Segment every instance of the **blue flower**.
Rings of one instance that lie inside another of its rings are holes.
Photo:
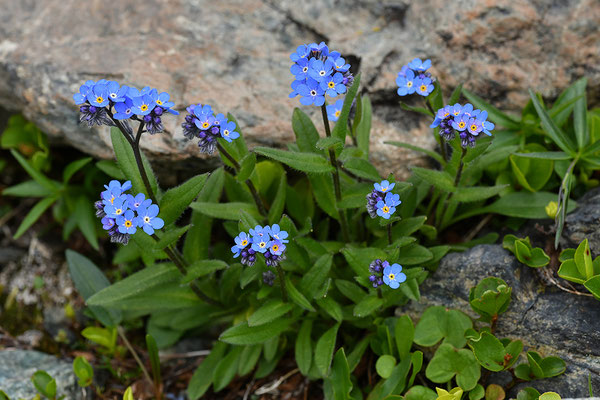
[[[377,211],[376,211],[379,216],[385,219],[389,219],[390,218],[392,214],[394,214],[396,210],[395,206],[390,205],[393,203],[388,204],[386,200],[385,202],[381,200],[379,201],[378,201],[376,205]],[[387,195],[386,198],[387,200]]]
[[[122,185],[118,180],[111,180],[108,185],[104,185],[104,187],[108,190],[117,192],[120,194],[132,188],[132,184],[130,180],[125,181]]]
[[[258,225],[248,231],[251,237],[257,236],[262,238],[263,236],[268,241],[270,238],[270,227],[268,226],[263,227],[259,225]]]
[[[296,52],[290,55],[290,59],[295,62],[297,62],[305,58],[309,55],[310,50],[308,46],[306,45],[301,45],[297,47]]]
[[[337,121],[341,113],[343,107],[344,101],[344,99],[338,99],[334,104],[328,105],[326,107],[327,114],[329,118],[329,120],[333,121]]]
[[[73,96],[74,101],[76,105],[80,105],[86,103],[87,99],[87,96],[90,91],[95,83],[94,81],[87,81],[86,83],[80,86],[79,93],[75,93]]]
[[[108,105],[109,101],[107,87],[105,84],[96,84],[88,93],[86,97],[88,102],[93,106],[98,107],[104,107]]]
[[[433,122],[430,126],[430,128],[434,128],[440,125],[441,121],[442,121],[447,118],[451,115],[452,106],[445,106],[437,111],[435,118]]]
[[[196,126],[201,130],[205,130],[209,129],[213,125],[215,121],[215,117],[213,115],[209,114],[200,114],[196,120],[194,121]]]
[[[302,97],[299,102],[304,105],[309,105],[313,104],[316,106],[321,106],[325,103],[324,91],[320,87],[318,82],[312,78],[308,78],[306,84],[302,84],[297,87],[298,92]]]
[[[466,130],[469,122],[470,117],[466,114],[462,114],[459,118],[452,121],[452,127],[458,131],[461,132]]]
[[[107,84],[107,91],[110,102],[117,103],[125,101],[129,88],[125,85],[121,87],[118,82],[114,81],[109,81]]]
[[[407,70],[404,77],[399,74],[396,80],[396,83],[399,87],[397,91],[398,95],[403,96],[412,94],[416,91],[415,82],[416,80],[414,72],[411,70]]]
[[[468,103],[462,107],[461,112],[466,115],[469,116],[475,117],[478,113],[479,115],[480,110],[478,110],[474,111],[474,108],[472,104]]]
[[[115,119],[120,120],[129,119],[133,114],[132,108],[133,106],[133,102],[130,98],[126,98],[124,102],[115,103],[114,107],[116,111],[115,115],[114,116]]]
[[[138,227],[140,227],[149,235],[153,235],[155,229],[161,229],[164,225],[164,220],[158,217],[157,216],[159,212],[159,207],[155,204],[153,204],[148,207],[143,209],[138,209]]]
[[[396,183],[391,183],[387,180],[384,180],[380,183],[374,183],[374,187],[377,191],[385,193],[386,192],[390,191],[394,188],[395,184]]]
[[[321,82],[323,79],[332,74],[333,70],[334,64],[331,60],[327,60],[323,61],[315,58],[312,58],[309,62],[309,76],[319,82]]]
[[[388,192],[385,197],[385,204],[389,206],[390,208],[398,206],[401,202],[399,199],[399,195]],[[394,211],[390,212],[393,213],[393,212]]]
[[[101,197],[103,206],[104,205],[113,205],[115,201],[127,200],[127,195],[123,194],[119,191],[111,190],[108,190],[101,192]]]
[[[252,244],[252,238],[245,233],[246,232],[241,232],[234,240],[236,244],[234,247],[235,247],[240,251],[246,248],[247,246]],[[233,250],[233,246],[232,249]]]
[[[325,42],[318,43],[320,44],[313,43],[309,45],[308,46],[310,50],[313,54],[311,54],[311,56],[320,57],[326,57],[329,55],[329,51],[328,47],[325,43]]]
[[[334,59],[334,67],[337,72],[341,72],[342,73],[347,72],[350,68],[350,64],[345,63],[345,59],[341,57]]]
[[[468,127],[467,127],[469,134],[473,135],[474,136],[478,136],[479,134],[483,129],[483,121],[475,118],[471,118],[468,122]]]
[[[298,89],[300,86],[305,84],[305,80],[296,80],[291,83],[292,92],[289,94],[288,98],[293,98],[299,95]]]
[[[308,59],[304,58],[299,60],[294,64],[290,67],[290,72],[294,75],[296,80],[303,80],[307,78],[308,78],[309,66],[308,67],[309,62]]]
[[[335,97],[339,94],[346,93],[346,86],[342,84],[343,79],[343,75],[338,72],[333,75],[326,77],[320,82],[320,87],[331,97]]]
[[[286,240],[285,240],[288,236],[288,232],[286,231],[281,230],[279,225],[278,224],[274,224],[269,228],[268,232],[269,236],[276,240],[276,241],[280,241],[282,243],[287,243],[290,241]]]
[[[127,199],[128,198],[125,196],[114,198],[114,201],[110,204],[105,204],[104,211],[108,217],[113,218],[117,218],[122,215],[127,211]]]
[[[276,256],[280,256],[285,251],[286,247],[283,243],[277,240],[272,240],[274,241],[269,242],[269,246],[268,250],[270,254]]]
[[[133,103],[132,110],[133,113],[139,116],[144,116],[149,114],[153,110],[156,105],[151,96],[147,94],[142,95],[137,97],[133,97],[132,100]]]
[[[406,281],[406,275],[400,271],[402,271],[402,266],[396,263],[384,267],[383,274],[383,280],[386,285],[393,289],[397,289],[401,283]]]
[[[235,131],[236,127],[236,124],[232,121],[226,121],[225,119],[225,122],[221,124],[221,123],[217,118],[216,120],[217,124],[220,125],[220,131],[221,137],[227,141],[228,142],[232,142],[232,140],[237,138],[241,135],[239,133]]]
[[[430,68],[431,66],[431,60],[427,59],[424,63],[420,58],[414,58],[409,64],[408,62],[408,67],[412,69],[413,70],[423,72]]]
[[[146,199],[144,194],[143,193],[139,193],[134,197],[133,195],[129,194],[127,196],[127,204],[131,209],[135,211],[140,212],[140,210],[145,209],[148,207],[152,204],[152,200],[150,199]]]
[[[102,226],[104,230],[108,231],[112,229],[115,225],[116,222],[115,219],[106,216],[101,219]]]
[[[169,102],[170,96],[167,92],[161,92],[157,97],[155,101],[157,105],[167,109],[174,106],[175,104],[174,102],[170,101]]]
[[[459,103],[457,103],[452,106],[450,111],[451,113],[454,117],[458,117],[463,111],[462,112],[463,108]]]
[[[270,242],[268,235],[265,235],[261,236],[257,235],[252,237],[252,244],[251,249],[255,251],[260,253],[264,253],[268,250]]]
[[[134,214],[133,210],[128,210],[122,215],[118,216],[116,220],[118,227],[118,231],[123,234],[133,234],[136,232],[138,224],[138,218]]]
[[[418,86],[416,87],[416,91],[419,95],[423,96],[427,96],[434,90],[434,86],[430,78],[427,77],[422,79]]]

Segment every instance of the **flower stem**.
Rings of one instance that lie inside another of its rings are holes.
[[[137,353],[127,338],[123,329],[121,326],[117,326],[117,331],[119,335],[123,341],[125,345],[130,352],[141,369],[145,378],[149,381],[152,386],[154,386],[154,382],[150,376],[144,364],[139,357]]]
[[[458,188],[462,174],[464,166],[464,158],[467,153],[467,148],[463,147],[462,146],[462,150],[459,163],[459,166],[457,170],[454,182],[454,188]],[[444,227],[442,225],[446,219],[446,214],[449,208],[448,207],[449,203],[453,196],[455,192],[450,192],[447,196],[444,201],[443,211],[440,216],[440,219],[435,223],[439,223],[437,227],[442,228]],[[442,201],[443,196],[440,200]]]
[[[267,214],[266,208],[256,188],[251,180],[248,178],[245,182],[251,193],[253,197],[259,211],[262,216],[267,217],[268,213]],[[217,142],[218,151],[222,154],[232,163],[237,174],[241,168],[240,164],[231,156],[221,144]]]
[[[392,245],[392,223],[391,223],[387,225],[387,230],[388,244]]]
[[[134,154],[135,160],[143,182],[147,192],[153,203],[158,204],[158,202],[152,190],[145,168],[142,160],[139,143],[143,130],[145,123],[142,121],[140,121],[135,141],[130,141]]]
[[[185,261],[175,254],[170,247],[165,247],[164,251],[169,258],[175,265],[184,277],[187,273],[186,269],[184,265]],[[190,287],[199,298],[207,303],[217,306],[222,306],[219,302],[206,295],[200,288],[195,281],[190,282]],[[155,234],[152,235],[152,238],[157,242],[161,239]]]
[[[330,147],[329,152],[330,163],[334,168],[333,176],[336,201],[336,206],[341,200],[341,191],[339,173],[339,167],[336,159],[335,150]],[[350,242],[350,237],[349,233],[348,224],[345,212],[338,208],[338,211],[340,219],[340,223],[343,237],[346,242]],[[323,121],[327,138],[328,137],[331,137],[331,132],[328,118],[325,103],[321,107]]]
[[[284,275],[282,267],[278,264],[277,264],[276,268],[278,273],[283,303],[288,301],[288,299],[286,287]]]

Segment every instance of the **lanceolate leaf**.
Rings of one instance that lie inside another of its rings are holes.
[[[16,239],[23,235],[27,230],[30,227],[38,220],[41,216],[57,199],[56,197],[49,197],[41,200],[30,210],[23,220],[17,231],[14,236],[14,239]]]
[[[357,146],[363,153],[363,157],[368,160],[369,151],[369,147],[371,124],[371,116],[372,110],[371,103],[369,97],[366,95],[361,97],[361,106],[360,110],[361,114],[360,120],[355,128],[356,136]]]
[[[163,219],[166,225],[168,225],[176,220],[196,197],[201,190],[209,174],[201,174],[190,179],[181,185],[174,188],[170,189],[165,193],[160,201],[160,213],[158,216]]]
[[[248,326],[248,322],[243,322],[228,329],[220,335],[219,340],[228,343],[238,345],[249,345],[262,343],[278,335],[288,328],[293,321],[292,319],[278,319],[270,323],[252,327]]]
[[[308,115],[298,108],[295,107],[292,118],[292,127],[296,137],[296,142],[301,152],[309,152],[322,153],[316,149],[316,144],[319,139],[319,134],[312,121]]]
[[[446,192],[453,192],[455,188],[452,177],[446,172],[433,170],[417,167],[413,167],[412,170],[414,175],[433,186]]]
[[[467,90],[463,88],[462,91],[463,95],[477,108],[487,111],[491,121],[506,128],[511,129],[518,130],[520,126],[519,122],[514,118],[502,112],[495,107],[488,103],[478,96]]]
[[[569,138],[555,123],[548,114],[548,113],[535,94],[529,89],[530,96],[541,121],[544,130],[555,143],[559,147],[565,152],[573,156],[575,155],[576,151],[574,145]]]
[[[240,211],[245,211],[255,218],[260,219],[261,217],[254,204],[238,202],[220,203],[198,202],[190,204],[190,207],[205,215],[215,218],[238,221],[240,217]]]
[[[330,367],[336,342],[337,332],[340,324],[337,324],[325,332],[319,339],[316,345],[314,357],[314,361],[317,368],[323,377],[329,376],[329,367]]]
[[[304,153],[292,152],[266,147],[256,147],[254,150],[256,153],[283,163],[290,167],[304,172],[321,174],[324,173],[333,172],[333,167],[330,165],[328,160],[321,156],[313,153]]]
[[[354,81],[352,85],[348,90],[345,96],[343,106],[340,115],[332,132],[332,136],[340,139],[345,142],[346,133],[348,129],[347,125],[348,117],[352,103],[357,93],[360,84],[361,74],[359,73],[354,77]]]

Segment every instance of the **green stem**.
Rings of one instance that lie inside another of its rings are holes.
[[[262,216],[267,217],[268,213],[267,212],[264,204],[256,188],[251,180],[247,179],[245,182],[251,193],[259,211]],[[222,154],[232,163],[237,174],[241,168],[240,164],[226,150],[221,144],[217,142],[218,151]]]
[[[118,325],[117,330],[119,335],[123,341],[125,345],[132,355],[137,363],[140,367],[146,379],[153,386],[155,385],[143,363],[136,352],[131,344],[126,337],[126,336],[122,327]]]
[[[130,141],[134,154],[135,160],[143,182],[147,192],[153,203],[158,204],[158,202],[153,192],[142,160],[139,143],[143,130],[144,126],[144,122],[140,121],[137,134],[134,142]]]
[[[284,275],[282,267],[278,264],[277,264],[276,268],[277,270],[280,283],[280,285],[283,303],[288,301],[288,299],[286,287]]]
[[[335,195],[336,199],[336,207],[339,202],[341,202],[341,190],[339,172],[339,168],[336,157],[334,149],[330,148],[329,153],[330,162],[334,169],[333,175]],[[342,232],[343,237],[346,242],[350,242],[350,238],[348,224],[345,212],[338,208],[338,210]],[[321,107],[323,121],[327,138],[328,137],[331,137],[331,132],[328,118],[325,103]]]
[[[186,276],[187,272],[185,266],[185,261],[176,255],[170,247],[168,247],[163,250],[169,258],[175,265],[183,276]],[[200,288],[197,284],[195,280],[190,283],[190,287],[197,297],[209,304],[217,306],[222,306],[219,302],[206,295]],[[161,239],[155,234],[152,235],[152,238],[157,242]]]
[[[457,172],[455,177],[454,184],[455,189],[457,189],[461,178],[464,167],[464,158],[467,153],[467,148],[463,147],[462,146],[462,150],[459,163],[459,167],[457,168]],[[443,210],[440,216],[441,218],[435,223],[439,222],[438,227],[443,228],[443,224],[446,219],[446,214],[448,210],[448,205],[454,194],[454,192],[450,192],[444,201]]]

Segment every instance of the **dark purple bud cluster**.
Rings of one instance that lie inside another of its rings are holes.
[[[440,121],[440,127],[439,134],[443,137],[445,141],[449,141],[455,138],[455,131],[451,124],[452,123],[454,119],[452,114],[451,114],[447,116],[447,117]]]
[[[256,251],[251,248],[253,246],[250,244],[240,252],[241,256],[241,264],[244,265],[249,266],[253,266],[256,261]]]
[[[267,271],[262,273],[263,281],[264,283],[269,286],[273,286],[275,279],[276,276],[275,275],[272,271]]]
[[[104,230],[106,230],[109,236],[112,243],[119,243],[125,245],[129,243],[130,235],[125,233],[125,234],[118,231],[118,225],[116,224],[114,219],[107,216],[104,210],[104,203],[101,201],[97,201],[93,204],[96,210],[96,217],[101,218],[101,222]]]
[[[369,277],[370,282],[372,282],[373,287],[376,288],[384,284],[383,279],[383,271],[385,264],[389,265],[388,261],[383,261],[380,259],[375,259],[369,266],[369,270],[372,274]]]
[[[79,123],[87,123],[89,127],[96,125],[103,125],[114,126],[113,122],[108,114],[107,109],[103,107],[98,107],[91,105],[81,105],[80,110]]]
[[[163,131],[164,127],[162,123],[161,116],[164,112],[163,108],[159,107],[155,107],[150,114],[144,116],[143,121],[145,122],[146,130],[151,134],[159,133]]]
[[[366,196],[367,202],[367,203],[366,207],[370,217],[372,218],[376,218],[377,216],[377,208],[376,206],[379,201],[384,201],[385,197],[384,193],[375,189],[373,189],[373,191]]]
[[[277,267],[281,261],[285,260],[285,252],[280,255],[276,255],[272,254],[268,249],[264,254],[265,260],[266,265],[270,267]]]

